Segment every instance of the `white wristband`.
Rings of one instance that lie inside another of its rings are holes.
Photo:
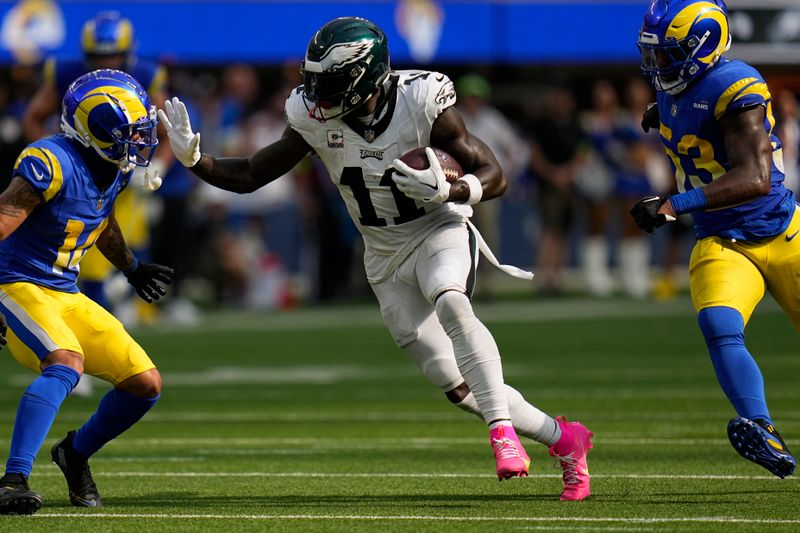
[[[469,190],[469,196],[467,200],[461,203],[468,205],[472,205],[476,204],[481,200],[483,193],[483,188],[479,179],[474,174],[466,174],[457,180],[467,183]]]

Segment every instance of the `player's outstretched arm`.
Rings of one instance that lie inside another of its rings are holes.
[[[30,185],[23,179],[19,177],[14,177],[6,189],[0,196],[0,240],[4,240],[14,232],[30,214],[37,205],[41,204],[41,199]]]
[[[474,175],[480,180],[483,190],[482,201],[503,195],[507,187],[506,178],[499,163],[489,147],[482,141],[468,131],[461,115],[455,108],[451,106],[443,111],[441,115],[434,121],[431,132],[431,144],[442,149],[452,155],[462,166],[465,172]],[[468,200],[470,193],[467,183],[457,180],[450,188],[450,201],[463,202]]]
[[[184,104],[177,98],[167,101],[163,110],[159,110],[159,116],[168,134],[173,152],[178,159],[202,180],[219,188],[239,193],[252,192],[289,172],[312,149],[293,128],[287,127],[281,139],[248,157],[216,158],[207,154],[201,154],[199,147],[200,134],[193,132]]]
[[[171,285],[174,273],[173,269],[162,265],[147,263],[140,263],[128,247],[113,212],[109,217],[107,226],[97,239],[96,245],[103,255],[117,268],[123,271],[129,282],[134,288],[139,296],[147,302],[152,303],[167,293],[164,285]]]

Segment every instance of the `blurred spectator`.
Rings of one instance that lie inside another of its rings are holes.
[[[781,90],[775,102],[776,107],[777,121],[776,135],[781,140],[785,177],[784,185],[796,194],[800,194],[800,109],[796,95],[788,90]]]
[[[188,169],[174,160],[163,179],[163,184],[156,194],[160,201],[159,215],[153,224],[151,252],[152,260],[160,264],[171,265],[175,272],[171,289],[163,304],[163,308],[166,319],[176,324],[187,325],[195,324],[199,318],[197,309],[184,291],[184,281],[195,272],[197,239],[186,237],[196,233],[195,218],[190,207],[190,195],[199,181]],[[199,114],[193,103],[193,99],[183,91],[178,90],[173,93],[180,97],[185,104],[193,122],[202,123]]]
[[[475,74],[468,74],[459,79],[456,84],[458,106],[468,130],[488,145],[497,158],[507,178],[510,191],[505,194],[513,194],[514,184],[529,160],[529,147],[520,137],[513,126],[501,112],[488,104],[491,93],[490,83],[484,78]],[[484,238],[493,250],[501,249],[500,223],[502,204],[502,198],[492,201],[482,202],[473,206],[474,215],[473,220]],[[485,263],[481,263],[479,272],[482,280],[478,285],[479,295],[491,296],[493,292],[492,278],[497,269]]]
[[[657,132],[652,131],[647,135],[642,129],[640,123],[647,104],[653,101],[654,97],[649,87],[643,79],[637,77],[629,79],[625,88],[625,94],[627,111],[625,123],[619,132],[619,137],[625,147],[617,160],[617,172],[616,203],[622,226],[619,255],[622,285],[627,294],[636,298],[644,298],[649,296],[651,288],[650,270],[651,254],[650,240],[635,225],[627,212],[637,199],[657,191],[668,183],[666,162],[662,152],[658,151],[653,139]]]
[[[280,307],[291,304],[292,299],[289,277],[300,278],[302,235],[294,179],[292,175],[273,182],[251,194],[240,195],[201,184],[200,201],[220,212],[217,221],[225,225],[226,230],[213,233],[219,236],[228,253],[234,249],[239,256],[249,257],[248,261],[241,263],[227,261],[222,265],[245,270],[236,272],[228,271],[224,278],[244,286],[226,293],[228,300],[242,299],[242,303],[252,307]],[[283,86],[263,100],[260,82],[256,71],[248,65],[233,65],[223,72],[222,92],[216,110],[218,121],[216,143],[227,156],[245,156],[281,137],[286,126],[283,117],[283,106],[287,95],[293,87]],[[293,279],[295,285],[307,286],[308,282],[302,279]]]
[[[531,143],[530,166],[538,180],[537,202],[542,229],[542,233],[537,252],[536,278],[540,294],[560,294],[563,289],[563,272],[568,252],[567,234],[573,225],[575,214],[575,176],[580,167],[579,149],[585,138],[577,116],[574,97],[571,91],[564,87],[550,87],[541,101],[546,102],[543,109],[526,124],[525,128]]]
[[[24,88],[31,77],[31,69],[17,70],[17,83],[13,72],[4,72],[0,79],[0,191],[5,190],[11,178],[13,168],[17,158],[26,145],[21,124],[22,115],[27,104],[25,98]]]
[[[587,205],[587,227],[581,257],[583,276],[590,294],[603,297],[611,294],[614,288],[609,261],[609,219],[611,208],[611,195],[615,185],[614,169],[615,165],[612,159],[613,147],[617,132],[625,118],[619,106],[619,100],[616,90],[608,80],[602,79],[594,83],[592,89],[592,108],[582,116],[582,126],[591,144],[591,149],[584,152],[583,164],[576,178],[576,186]]]

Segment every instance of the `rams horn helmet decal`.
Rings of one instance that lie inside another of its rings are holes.
[[[151,105],[147,93],[135,79],[126,73],[115,70],[104,69],[90,72],[76,79],[66,91],[62,106],[61,128],[64,133],[84,146],[93,148],[102,158],[117,165],[124,172],[128,172],[135,166],[147,166],[158,143],[156,129],[158,123],[155,107]]]
[[[723,0],[652,0],[644,18],[638,41],[642,58],[641,69],[652,88],[657,91],[677,95],[693,80],[714,66],[731,44],[727,18],[727,8]]]

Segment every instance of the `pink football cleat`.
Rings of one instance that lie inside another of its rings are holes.
[[[490,442],[493,449],[496,461],[496,469],[499,480],[508,479],[512,477],[524,477],[528,476],[528,472],[530,460],[511,425],[502,425],[490,430]]]
[[[560,416],[555,418],[562,431],[562,436],[556,444],[549,448],[550,455],[557,458],[563,471],[564,487],[560,499],[565,501],[570,500],[582,500],[590,496],[590,477],[587,462],[587,453],[593,446],[590,439],[593,435],[585,426],[578,422],[568,422],[564,417]]]

